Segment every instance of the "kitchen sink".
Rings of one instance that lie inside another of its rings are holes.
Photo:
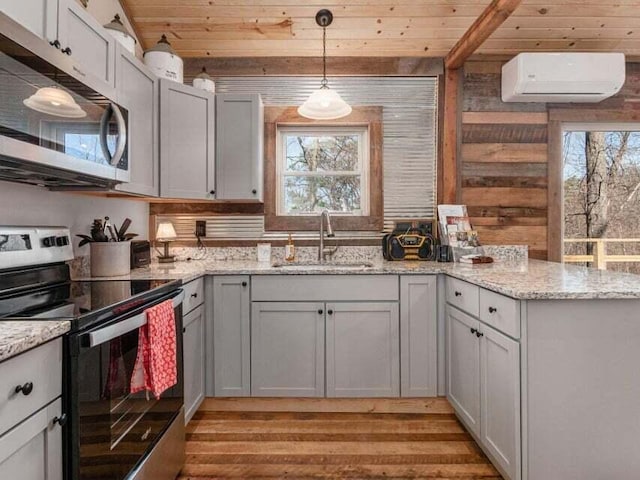
[[[292,271],[315,270],[361,270],[373,268],[373,264],[365,262],[347,263],[320,263],[316,262],[300,263],[292,262],[294,263],[274,263],[272,266],[279,269]]]

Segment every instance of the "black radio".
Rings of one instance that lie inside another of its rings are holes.
[[[383,237],[383,255],[386,260],[414,260],[431,261],[435,260],[435,241],[433,235],[424,227],[414,227],[410,225],[406,225],[398,224],[392,233],[388,234]]]

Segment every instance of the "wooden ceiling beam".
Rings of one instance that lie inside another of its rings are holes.
[[[454,46],[445,58],[445,67],[448,69],[459,69],[464,63],[484,42],[516,9],[522,2],[522,0],[493,0],[489,5]]]

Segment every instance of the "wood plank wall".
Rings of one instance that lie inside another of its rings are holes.
[[[464,70],[459,165],[460,185],[459,200],[468,206],[470,214],[484,244],[524,244],[529,246],[531,258],[547,259],[549,235],[557,235],[561,228],[562,216],[556,213],[562,209],[557,205],[549,205],[548,197],[561,199],[561,192],[553,192],[562,188],[561,173],[560,159],[549,157],[548,143],[551,137],[557,138],[562,112],[581,110],[579,117],[583,121],[612,121],[631,117],[620,114],[626,111],[640,111],[640,63],[627,63],[627,81],[619,94],[599,104],[586,104],[502,103],[501,98],[501,68],[504,62],[475,60],[465,63]],[[561,243],[551,241],[558,249]],[[576,117],[565,113],[565,118]]]
[[[461,192],[460,197],[461,202],[467,204],[472,222],[478,231],[482,242],[486,244],[525,244],[529,246],[531,258],[547,258],[547,113],[545,104],[506,104],[501,101],[501,62],[466,62],[463,83],[462,122],[459,163]]]

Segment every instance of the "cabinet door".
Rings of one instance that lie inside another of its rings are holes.
[[[492,454],[495,459],[512,480],[519,478],[520,464],[520,376],[519,343],[509,338],[490,327],[482,325],[481,350],[481,403],[482,407],[481,420],[481,440],[483,444]]]
[[[411,276],[401,276],[400,285],[400,299],[401,377],[401,396],[406,397],[422,397],[437,396],[437,302],[436,291],[437,279],[436,275],[422,276]]]
[[[251,396],[259,396],[324,397],[324,303],[299,303],[253,302],[252,307],[251,330]]]
[[[116,87],[119,103],[128,109],[129,120],[128,139],[128,156],[130,179],[128,183],[118,185],[116,189],[125,192],[148,196],[159,196],[158,124],[158,99],[159,85],[158,78],[137,59],[122,47],[118,45],[116,61]]]
[[[6,14],[25,27],[40,37],[48,41],[54,41],[57,37],[57,28],[58,2],[54,0],[3,0],[2,5],[2,12]]]
[[[76,67],[76,71],[91,75],[114,87],[115,83],[115,53],[116,41],[98,21],[90,14],[75,0],[58,0],[58,38],[62,51],[66,51],[74,60]]]
[[[204,398],[205,392],[205,325],[204,306],[200,306],[186,315],[183,320],[184,384],[185,423],[189,421],[198,408]]]
[[[160,79],[160,133],[161,196],[169,198],[202,199],[215,199],[214,137],[215,133],[215,96],[204,91],[168,80]]]
[[[215,396],[221,397],[244,396],[250,396],[250,293],[248,276],[220,276],[213,279],[213,290],[214,386]]]
[[[447,304],[447,376],[448,380],[447,391],[447,397],[468,428],[478,435],[480,434],[480,342],[476,333],[479,328],[479,322],[468,315]]]
[[[327,397],[399,397],[399,316],[397,303],[371,302],[367,303],[327,303],[326,331]]]
[[[62,480],[62,464],[63,460],[61,427],[53,420],[61,415],[61,401],[58,399],[42,409],[0,437],[0,478],[5,479],[36,480]]]
[[[263,169],[263,140],[264,132],[263,105],[259,94],[217,94],[216,99],[217,134],[216,139],[216,163],[217,187],[216,198],[226,200],[248,199],[262,201]]]

